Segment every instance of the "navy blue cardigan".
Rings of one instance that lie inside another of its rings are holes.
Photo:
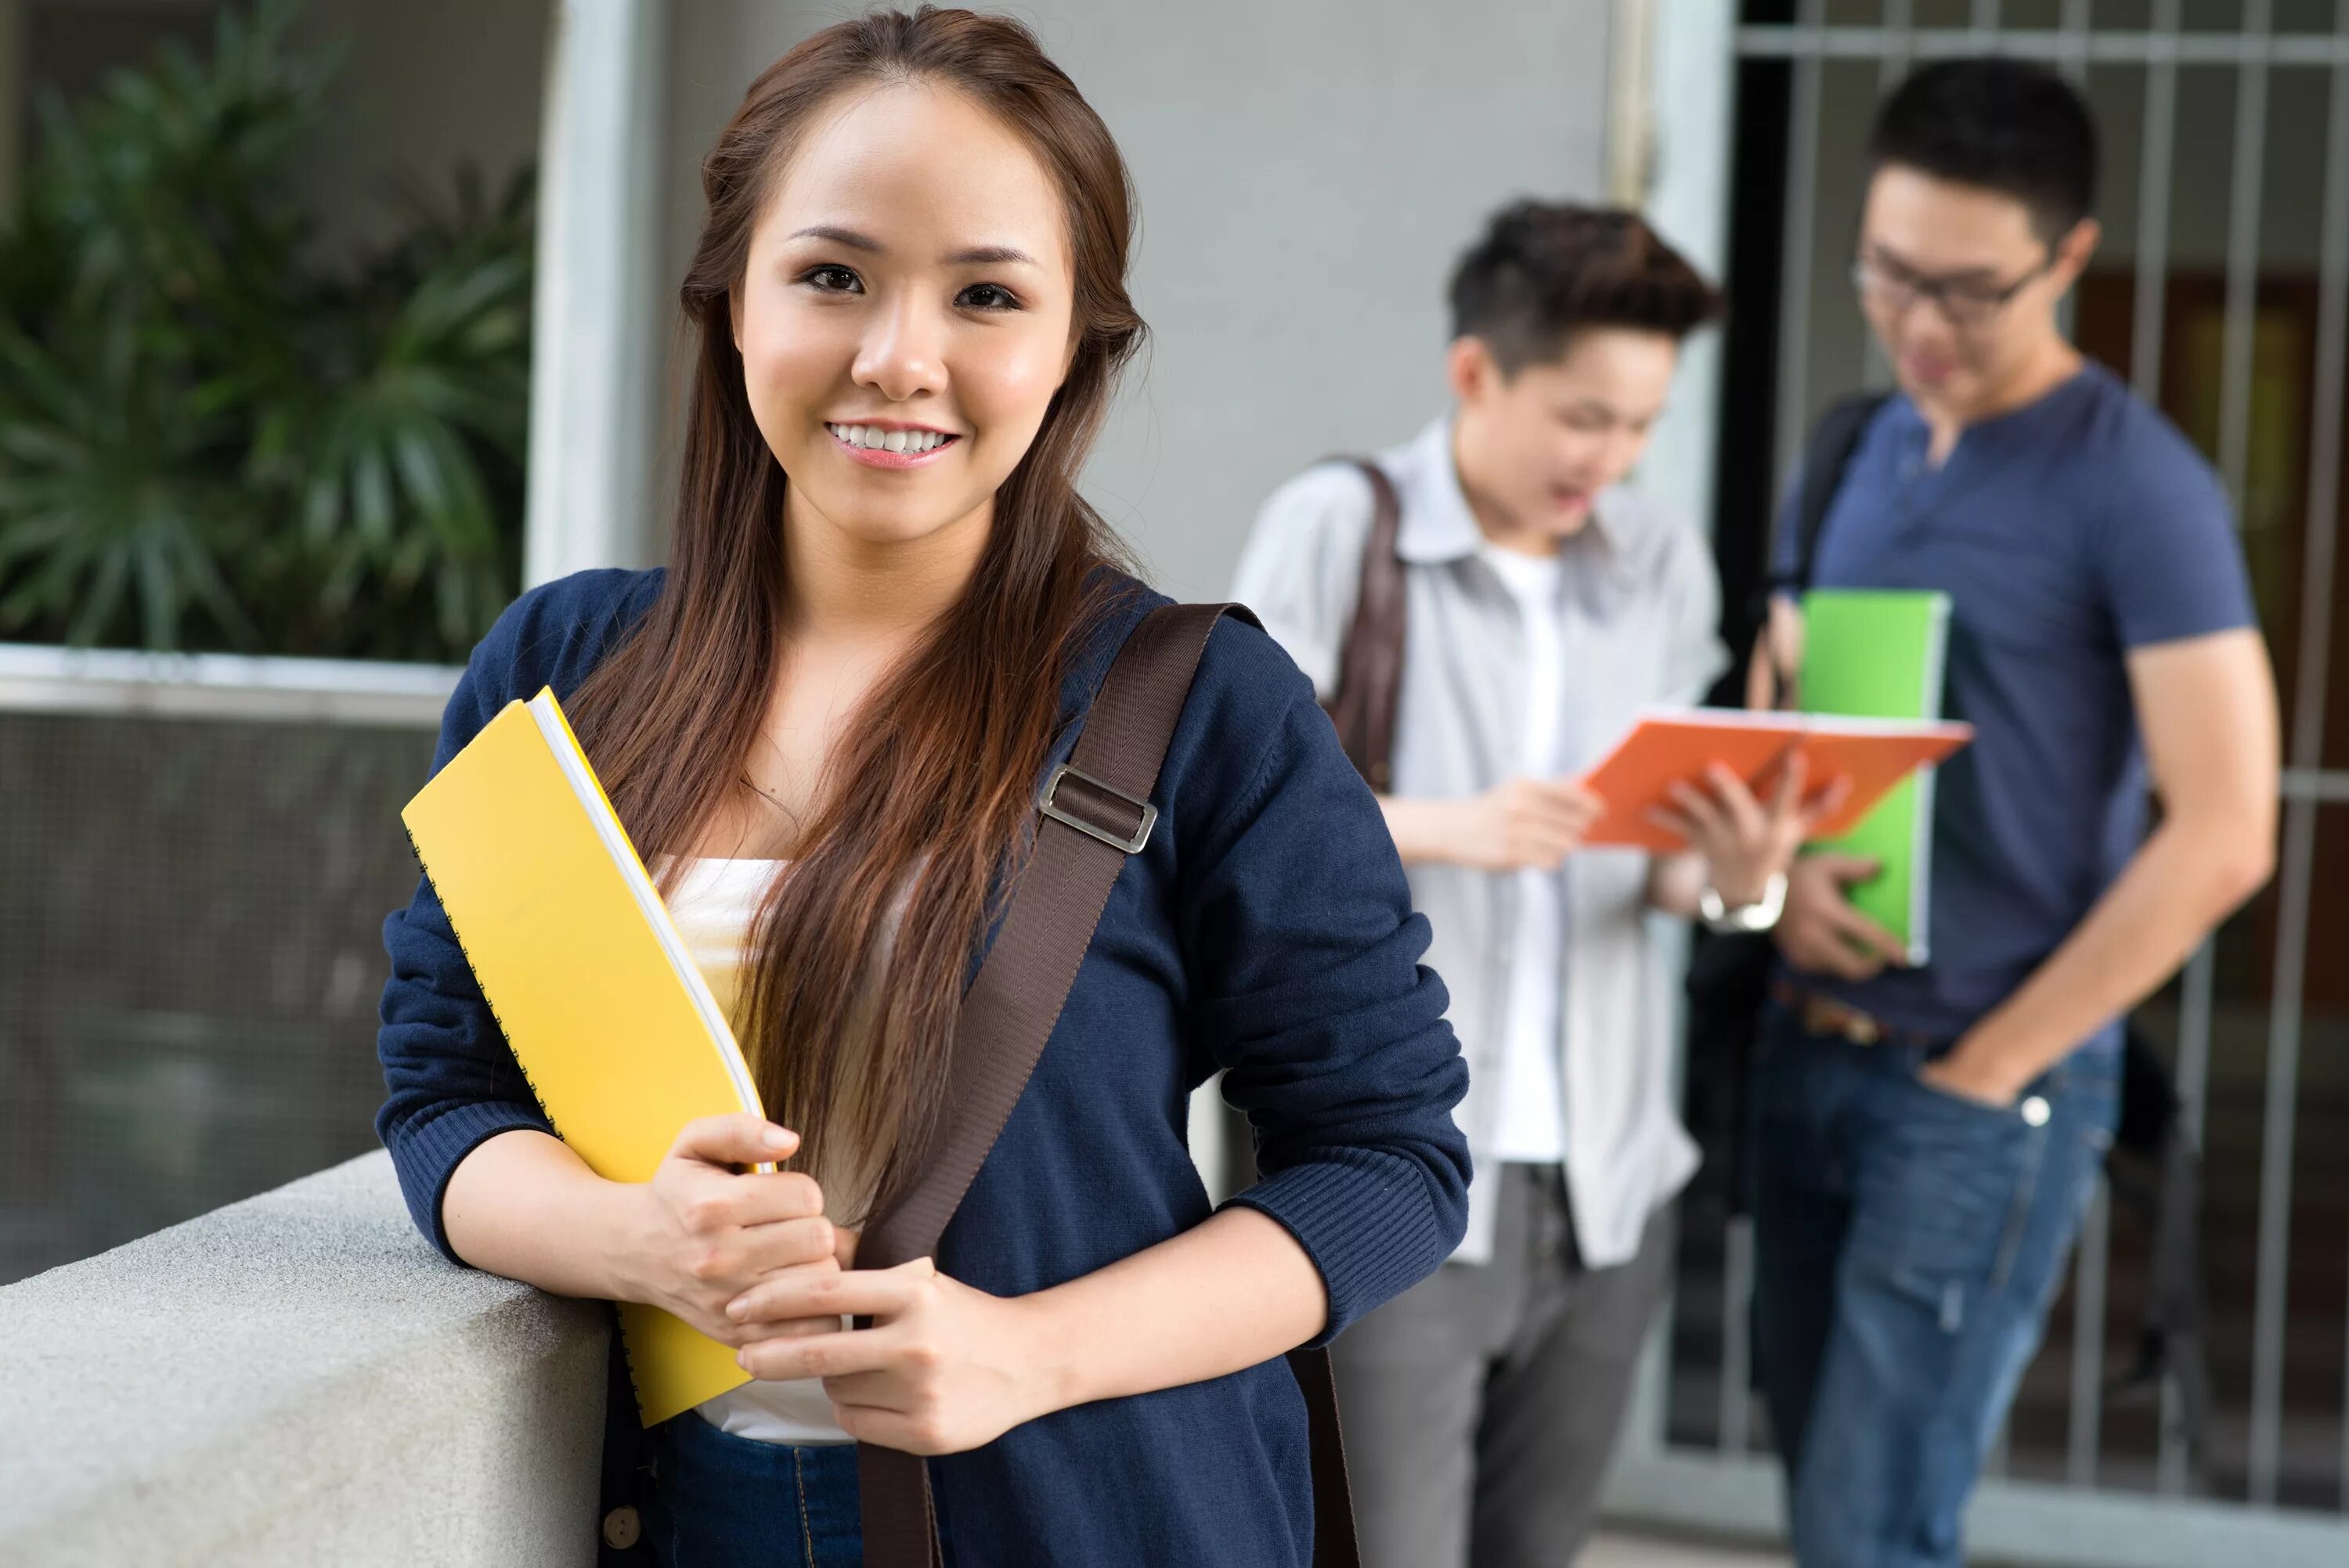
[[[1347,762],[1307,680],[1265,634],[1226,618],[1212,634],[1158,782],[1159,825],[1145,851],[1127,861],[1034,1077],[937,1249],[946,1273],[999,1295],[1030,1293],[1094,1271],[1198,1224],[1211,1208],[1186,1147],[1186,1098],[1215,1071],[1253,1127],[1262,1180],[1234,1200],[1278,1219],[1302,1243],[1328,1285],[1330,1336],[1435,1269],[1463,1234],[1470,1157],[1450,1113],[1467,1083],[1438,978],[1417,963],[1429,940],[1371,794]],[[957,1566],[1139,1563],[1305,1566],[1311,1559],[1310,1490],[1303,1401],[1286,1363],[1277,1359],[1228,1377],[1062,1410],[1016,1429],[982,1449],[931,1461]],[[378,1119],[417,1224],[454,1262],[440,1216],[446,1181],[471,1150],[502,1130],[547,1127],[486,1006],[429,882],[384,923],[392,973],[382,1001],[379,1051],[389,1094]],[[661,573],[585,572],[524,594],[480,644],[446,710],[435,769],[509,701],[549,686],[567,696],[661,592]],[[1118,645],[1158,596],[1138,590],[1065,685],[1063,760]],[[636,1424],[622,1383],[608,1421],[605,1507],[635,1501]]]

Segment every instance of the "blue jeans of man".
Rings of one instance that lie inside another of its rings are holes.
[[[1764,1017],[1754,1064],[1751,1150],[1756,1246],[1755,1347],[1760,1381],[1788,1477],[1790,1536],[1800,1568],[1960,1568],[1961,1511],[2042,1333],[2046,1314],[2092,1194],[2117,1118],[2117,1031],[2071,1055],[2003,1109],[1944,1093],[1917,1077],[1935,1048],[1809,1035],[1787,1010],[1773,1006]]]

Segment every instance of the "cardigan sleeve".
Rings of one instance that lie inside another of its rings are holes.
[[[1261,1181],[1232,1201],[1271,1215],[1294,1234],[1323,1274],[1330,1316],[1319,1343],[1431,1273],[1455,1249],[1465,1227],[1470,1152],[1451,1112],[1466,1089],[1467,1070],[1444,1015],[1449,1000],[1440,978],[1418,963],[1431,938],[1427,920],[1413,912],[1402,866],[1373,796],[1347,760],[1306,679],[1261,632],[1226,621],[1213,635],[1195,693],[1213,709],[1197,776],[1184,782],[1215,801],[1216,813],[1186,856],[1183,920],[1199,1041],[1225,1072],[1224,1095],[1251,1122]]]
[[[388,1095],[377,1116],[377,1130],[391,1157],[409,1210],[419,1231],[456,1263],[441,1219],[442,1196],[456,1168],[481,1141],[519,1127],[553,1132],[502,1034],[428,878],[420,878],[409,904],[387,917],[382,931],[391,971],[380,1001],[378,1047]],[[616,601],[639,589],[627,573],[587,573],[532,591],[507,609],[475,650],[447,706],[430,771],[437,773],[510,699],[533,694],[542,683],[574,688],[609,630]]]

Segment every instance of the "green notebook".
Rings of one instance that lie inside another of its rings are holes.
[[[1950,604],[1947,593],[1922,591],[1814,590],[1804,595],[1804,650],[1799,691],[1806,712],[1914,720],[1940,718]],[[1930,953],[1929,923],[1933,770],[1928,767],[1899,785],[1848,834],[1812,846],[1880,861],[1882,872],[1850,888],[1853,904],[1906,942],[1911,964],[1923,965]]]

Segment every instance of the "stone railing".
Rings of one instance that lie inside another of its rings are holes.
[[[386,1156],[378,1151],[97,1256],[0,1288],[0,1565],[51,1568],[243,1565],[530,1568],[591,1564],[605,1382],[605,1318],[598,1309],[449,1264],[414,1231]]]

